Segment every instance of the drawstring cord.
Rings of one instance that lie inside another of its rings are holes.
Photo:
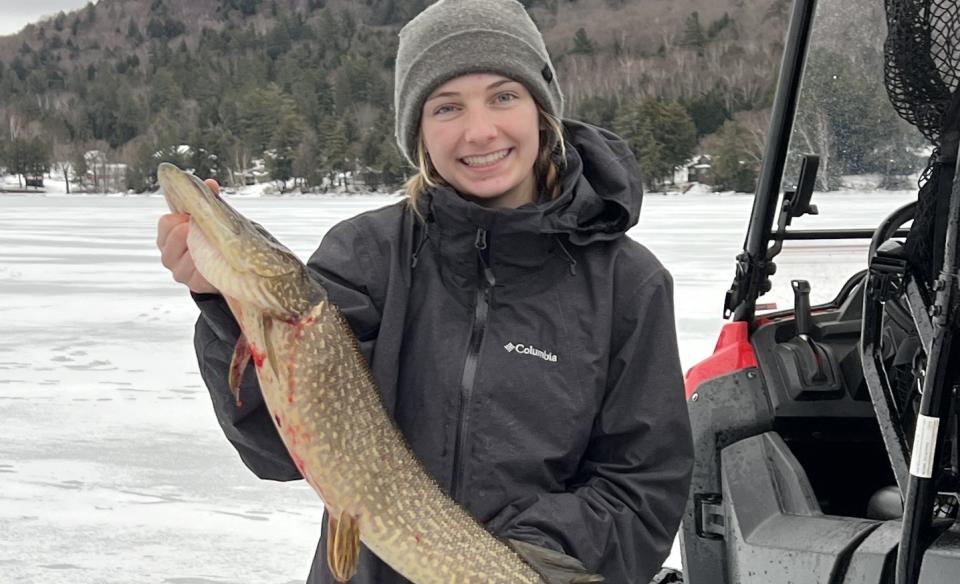
[[[427,239],[429,239],[426,225],[421,225],[419,239],[417,246],[411,257],[411,269],[415,269],[419,261],[421,251]]]
[[[557,244],[569,263],[569,268],[571,276],[576,276],[576,261],[564,245],[560,237],[555,236],[554,239]]]

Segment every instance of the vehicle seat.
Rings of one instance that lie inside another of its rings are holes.
[[[866,515],[868,519],[881,520],[900,519],[903,514],[903,504],[899,489],[896,485],[890,485],[880,489],[873,494],[870,499],[867,506]]]

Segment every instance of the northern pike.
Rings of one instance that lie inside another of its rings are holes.
[[[601,576],[589,574],[575,558],[527,543],[497,539],[445,493],[423,467],[383,405],[375,382],[348,324],[328,298],[324,288],[295,255],[264,230],[233,209],[198,178],[167,163],[161,163],[156,174],[171,212],[190,214],[188,248],[199,272],[222,293],[242,331],[230,365],[229,384],[239,404],[239,386],[243,371],[252,359],[265,403],[281,437],[302,476],[320,496],[329,514],[327,561],[335,578],[343,582],[355,573],[361,542],[404,577],[418,584],[449,583],[575,583],[603,581]]]

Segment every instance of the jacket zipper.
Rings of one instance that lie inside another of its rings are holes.
[[[455,500],[460,501],[463,484],[463,450],[468,436],[469,420],[469,405],[475,382],[481,348],[487,322],[490,300],[495,281],[492,271],[489,267],[489,247],[487,239],[487,231],[483,228],[478,228],[475,243],[478,256],[478,267],[479,283],[476,293],[476,301],[470,339],[461,382],[461,392],[458,413],[457,433],[455,442],[451,494]]]

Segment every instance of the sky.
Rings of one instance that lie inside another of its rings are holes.
[[[46,17],[55,15],[61,11],[68,12],[82,8],[91,0],[0,0],[0,35],[9,35],[17,32],[30,23],[36,22]],[[92,0],[95,4],[97,0]]]

